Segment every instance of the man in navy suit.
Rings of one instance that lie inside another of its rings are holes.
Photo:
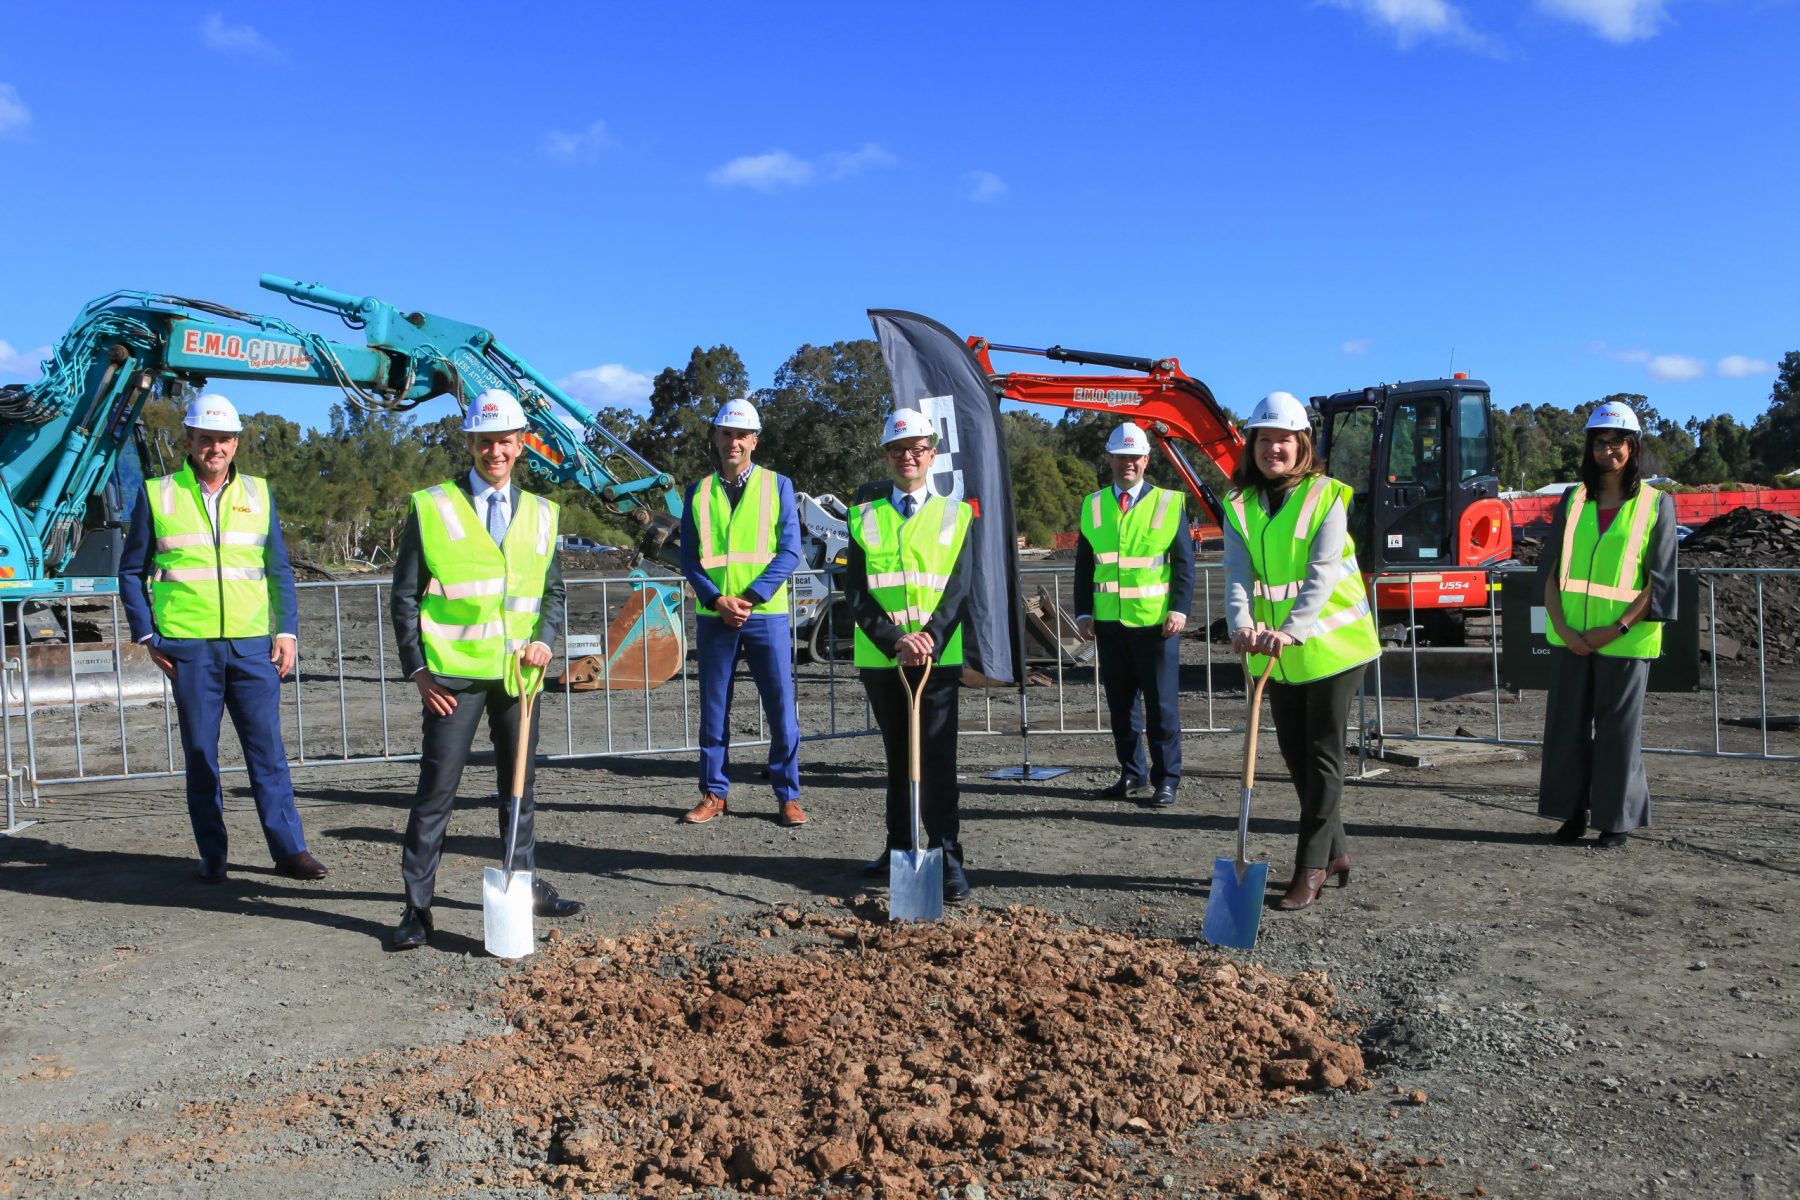
[[[259,817],[277,873],[296,879],[321,879],[328,871],[307,849],[290,779],[280,727],[280,681],[292,672],[297,654],[297,607],[293,577],[271,493],[265,480],[240,474],[233,465],[242,425],[234,405],[220,394],[205,394],[191,403],[185,415],[187,460],[176,474],[148,480],[134,510],[119,572],[121,595],[131,633],[172,683],[185,759],[188,808],[200,858],[197,876],[204,884],[223,883],[227,877],[228,847],[217,753],[222,714],[229,710],[241,744]]]

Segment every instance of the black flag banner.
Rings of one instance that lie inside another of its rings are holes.
[[[1012,486],[997,397],[973,353],[953,332],[929,318],[900,310],[868,310],[890,377],[896,406],[918,409],[938,427],[940,443],[929,484],[934,493],[969,501],[976,513],[970,531],[973,581],[962,631],[966,664],[996,682],[1019,683],[1018,572]]]

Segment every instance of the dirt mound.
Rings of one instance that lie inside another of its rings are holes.
[[[642,563],[643,556],[633,547],[615,547],[610,549],[596,552],[582,551],[559,551],[557,556],[559,564],[565,573],[586,573],[623,574]]]
[[[1800,519],[1766,509],[1745,507],[1729,511],[1692,533],[1681,546],[1682,566],[1727,568],[1800,567]],[[1800,575],[1770,575],[1761,577],[1762,628],[1770,663],[1789,665],[1800,660]],[[1699,600],[1703,616],[1709,607],[1707,578],[1714,580],[1719,635],[1741,642],[1743,657],[1754,659],[1758,643],[1758,576],[1719,576],[1703,577]],[[1708,645],[1703,633],[1702,646]]]
[[[1439,1195],[1416,1182],[1412,1176],[1419,1168],[1444,1165],[1441,1157],[1428,1160],[1418,1156],[1405,1160],[1382,1160],[1367,1145],[1333,1143],[1317,1147],[1294,1143],[1261,1153],[1252,1168],[1214,1180],[1212,1187],[1225,1195],[1267,1200],[1430,1200]]]
[[[1335,997],[1322,976],[1287,978],[1177,946],[1080,926],[1025,908],[924,926],[891,926],[838,909],[805,914],[788,908],[751,933],[719,932],[703,944],[691,930],[659,930],[616,939],[557,939],[506,987],[502,1004],[517,1033],[450,1052],[422,1073],[302,1098],[302,1108],[322,1105],[379,1151],[417,1143],[422,1127],[461,1115],[484,1125],[488,1145],[516,1148],[471,1165],[478,1183],[529,1182],[588,1192],[632,1188],[653,1196],[728,1184],[749,1194],[790,1195],[814,1189],[913,1198],[939,1187],[1060,1179],[1087,1195],[1116,1194],[1132,1153],[1169,1153],[1192,1125],[1252,1116],[1301,1092],[1364,1086],[1362,1054],[1329,1013]]]

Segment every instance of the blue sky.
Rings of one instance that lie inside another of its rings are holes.
[[[907,307],[998,341],[1175,357],[1239,412],[1275,387],[1306,394],[1463,369],[1492,383],[1498,404],[1575,404],[1613,391],[1644,392],[1668,416],[1761,413],[1781,354],[1800,347],[1799,93],[1791,79],[1800,8],[1793,0],[1249,0],[1193,4],[303,5],[12,5],[0,45],[0,380],[37,378],[36,360],[90,298],[124,287],[195,295],[330,328],[255,284],[268,271],[481,324],[589,404],[630,402],[696,344],[736,346],[760,387],[798,345],[869,336],[866,307]],[[320,424],[334,393],[264,385],[239,401]]]

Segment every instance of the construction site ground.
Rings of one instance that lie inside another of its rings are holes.
[[[306,768],[295,779],[311,846],[332,873],[314,884],[272,874],[241,775],[227,789],[233,876],[219,888],[200,885],[178,779],[51,787],[34,825],[0,841],[0,1194],[176,1196],[677,1195],[1779,1197],[1799,1192],[1800,767],[1789,763],[1658,755],[1650,759],[1655,823],[1620,852],[1552,845],[1535,808],[1537,760],[1433,749],[1434,767],[1395,767],[1346,791],[1354,880],[1303,914],[1265,913],[1255,949],[1220,954],[1199,939],[1215,857],[1233,847],[1241,742],[1220,733],[1188,736],[1180,803],[1166,812],[1093,797],[1114,775],[1104,736],[1033,737],[1032,761],[1074,768],[1044,783],[984,779],[1020,759],[1017,737],[964,737],[959,755],[972,905],[919,935],[895,936],[858,868],[881,846],[882,760],[871,737],[810,740],[802,749],[807,826],[780,828],[754,750],[739,753],[730,815],[700,828],[675,821],[695,797],[691,754],[546,764],[538,773],[540,870],[587,906],[520,965],[483,954],[479,872],[499,855],[487,765],[471,768],[447,844],[430,947],[384,954],[382,936],[401,914],[397,861],[417,767],[406,763]],[[1251,846],[1285,879],[1297,806],[1272,742],[1264,737]],[[1710,747],[1712,712],[1704,697],[1652,697],[1651,743]],[[1429,728],[1491,721],[1481,698],[1426,702]],[[1800,678],[1788,668],[1768,680],[1771,712],[1800,710]],[[1541,722],[1541,695],[1504,705],[1509,734]],[[1739,706],[1754,708],[1754,668],[1725,664]],[[1189,723],[1205,721],[1197,667],[1183,674]],[[1221,725],[1241,713],[1241,689],[1213,697]],[[1800,752],[1800,733],[1775,729],[1770,750]],[[1740,749],[1764,735],[1732,727]],[[740,687],[739,732],[753,725]]]

